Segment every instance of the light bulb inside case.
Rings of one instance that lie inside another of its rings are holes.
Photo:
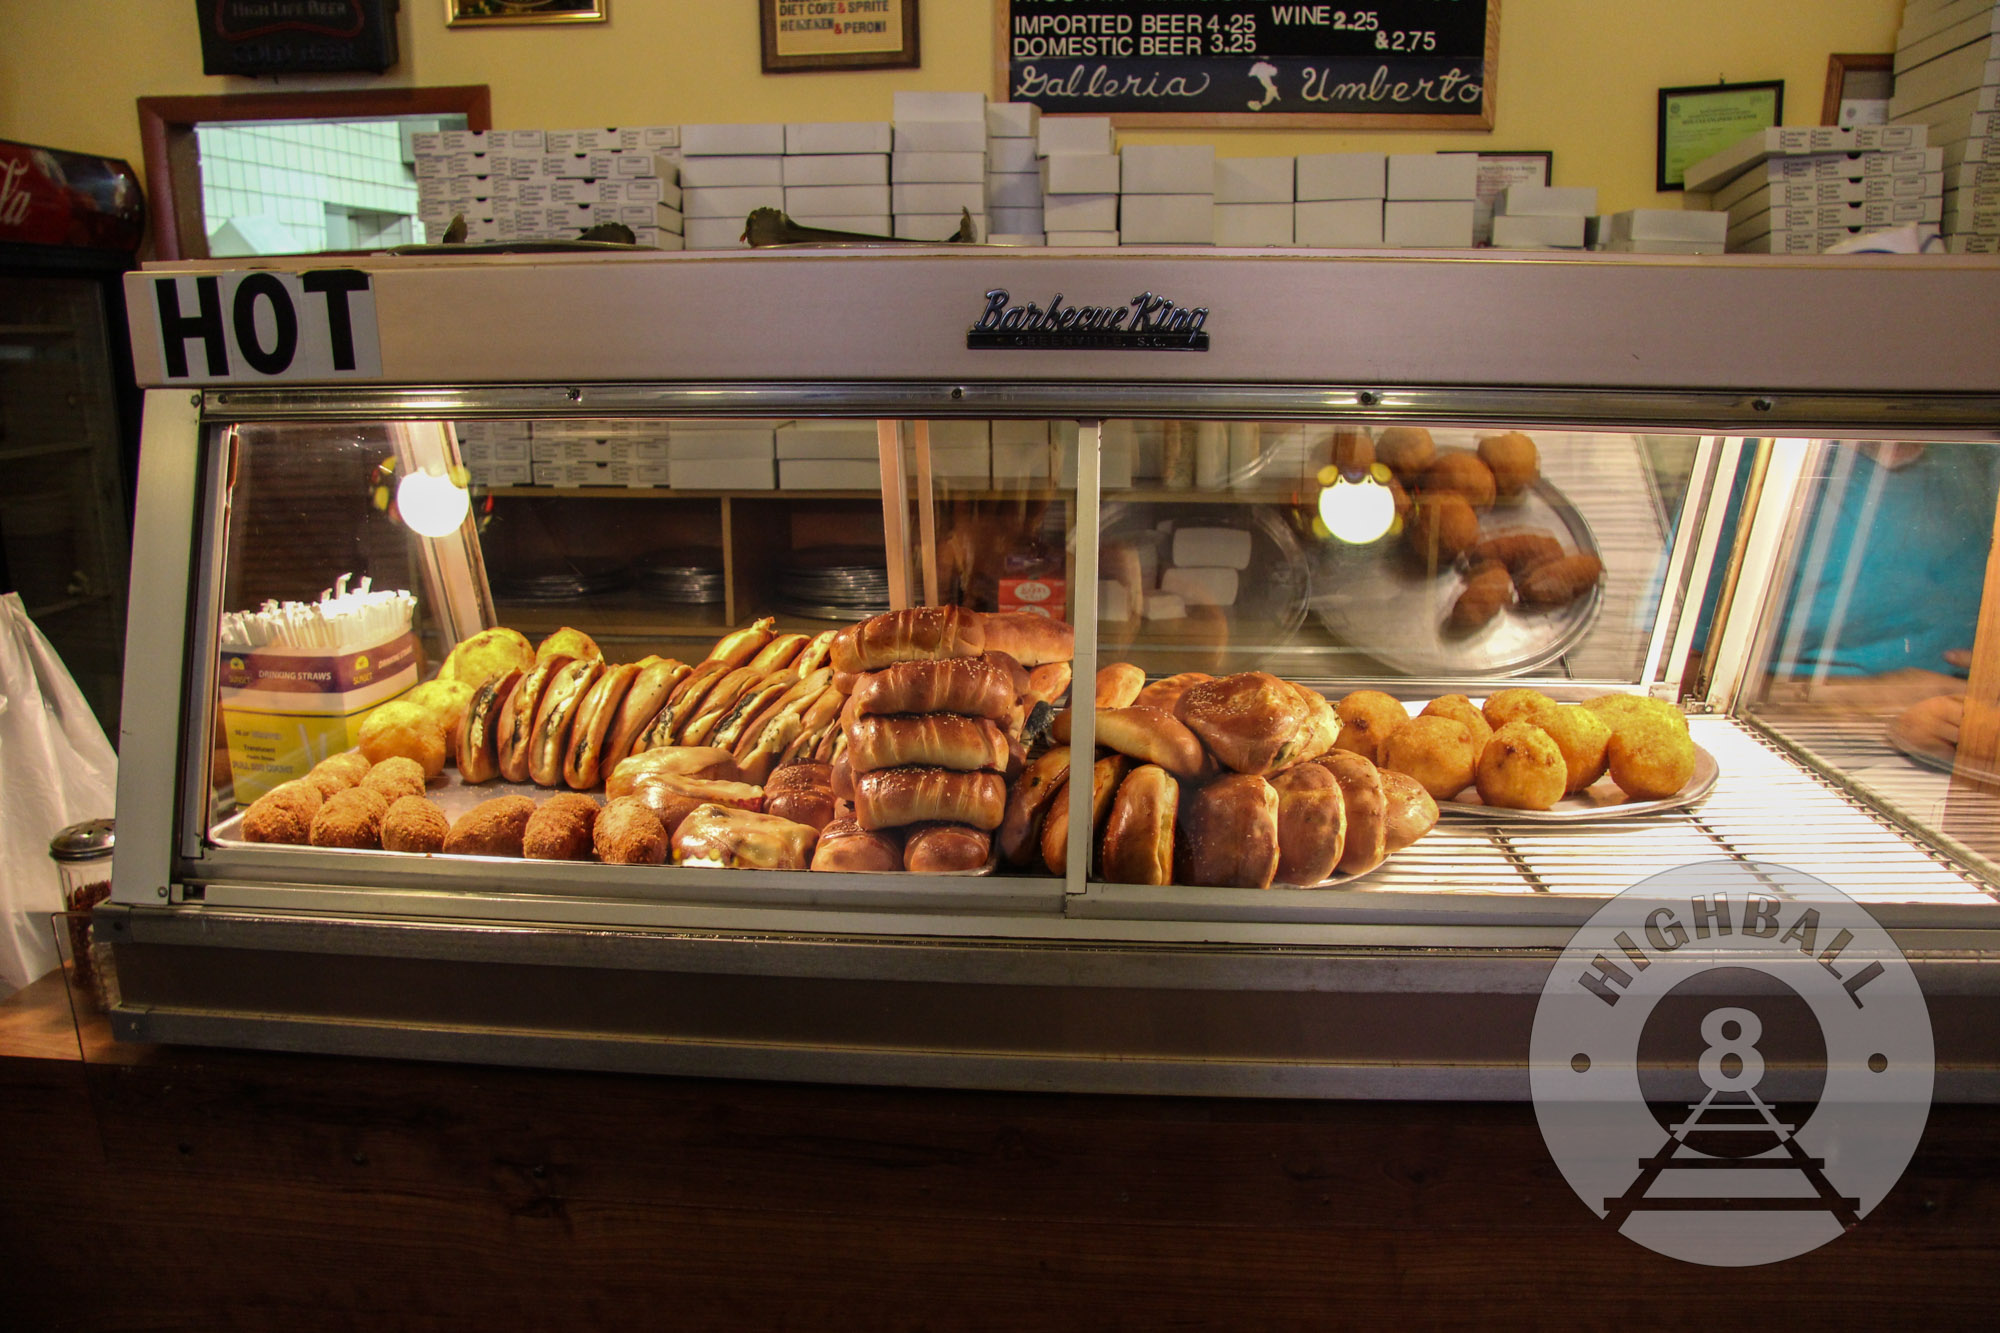
[[[449,476],[425,471],[412,471],[403,476],[396,487],[397,510],[405,524],[420,535],[433,538],[447,537],[459,530],[470,511],[469,494],[466,488],[455,483]]]
[[[1367,474],[1355,481],[1343,474],[1322,490],[1318,505],[1320,517],[1334,537],[1349,544],[1360,545],[1376,541],[1387,533],[1395,518],[1394,496],[1389,488]]]

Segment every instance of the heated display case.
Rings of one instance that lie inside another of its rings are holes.
[[[1997,631],[1980,610],[2000,482],[2000,380],[1984,330],[2000,327],[2000,265],[1983,259],[1520,259],[1123,251],[1113,256],[953,248],[668,256],[383,257],[351,271],[158,266],[129,280],[146,406],[113,898],[95,924],[116,954],[115,1029],[134,1039],[777,1078],[1260,1095],[1525,1096],[1532,1007],[1556,952],[1604,899],[1659,871],[1706,860],[1775,861],[1836,883],[1888,927],[1919,969],[1938,1029],[1941,1097],[1995,1091]],[[875,768],[969,744],[951,799],[908,815],[1001,827],[901,870],[811,871],[812,837],[791,856],[675,840],[664,864],[605,864],[587,836],[558,861],[471,839],[428,853],[380,850],[382,835],[253,834],[252,802],[347,747],[440,668],[462,688],[423,687],[439,729],[497,727],[500,749],[460,739],[425,793],[450,823],[496,795],[608,794],[622,752],[701,744],[731,751],[685,790],[722,807],[771,806],[785,770],[827,761],[858,816],[916,847]],[[833,630],[912,605],[964,608],[944,633],[1020,659],[1002,703],[953,738],[860,732],[928,708],[857,703],[865,676],[901,653]],[[1681,706],[1687,742],[1649,776],[1642,738],[1614,743],[1609,775],[1556,744],[1556,791],[1478,774],[1510,689],[1568,706],[1614,694]],[[1266,799],[1305,809],[1342,800],[1346,838],[1259,863]],[[499,686],[452,648],[497,625],[547,649]],[[1243,681],[1250,735],[1175,702],[1184,673]],[[1334,741],[1401,778],[1279,780]],[[1055,788],[1045,752],[1067,743],[1094,777]],[[543,692],[512,740],[504,722],[532,678]],[[1400,743],[1382,734],[1452,694]]]

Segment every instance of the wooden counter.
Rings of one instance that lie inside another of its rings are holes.
[[[1330,1328],[1366,1322],[1792,1327],[1974,1322],[1990,1312],[2000,1281],[2000,1111],[1941,1106],[1904,1181],[1849,1237],[1786,1264],[1737,1271],[1661,1259],[1607,1231],[1562,1182],[1526,1105],[1228,1101],[938,1092],[648,1078],[116,1045],[95,1019],[75,1026],[59,974],[0,1004],[0,1325],[9,1328],[1005,1328]]]

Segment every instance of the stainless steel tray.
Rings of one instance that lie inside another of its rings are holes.
[[[1489,806],[1479,799],[1476,790],[1468,789],[1471,798],[1437,802],[1441,818],[1474,818],[1488,822],[1523,822],[1553,824],[1598,822],[1602,820],[1632,818],[1680,809],[1698,801],[1711,791],[1719,778],[1719,767],[1713,754],[1697,744],[1694,773],[1685,787],[1670,797],[1651,800],[1633,800],[1607,778],[1578,793],[1564,798],[1550,810],[1528,810]]]
[[[1445,622],[1464,585],[1464,571],[1455,566],[1432,576],[1409,559],[1400,536],[1359,547],[1328,541],[1317,574],[1311,608],[1331,635],[1396,672],[1424,677],[1507,676],[1532,673],[1553,663],[1590,631],[1603,607],[1603,582],[1566,606],[1545,611],[1509,608],[1475,631],[1449,630]],[[1583,515],[1544,477],[1513,501],[1500,501],[1482,516],[1482,528],[1490,534],[1518,528],[1547,531],[1583,554],[1599,554],[1599,546]]]

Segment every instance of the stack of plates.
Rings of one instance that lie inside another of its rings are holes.
[[[500,574],[491,577],[492,594],[500,600],[547,602],[567,601],[616,590],[626,585],[626,573],[619,564],[600,561],[567,561],[561,568],[543,571]]]
[[[815,619],[854,620],[886,612],[890,607],[886,559],[878,547],[817,547],[794,552],[776,574],[776,603],[779,609],[793,615]]]
[[[632,586],[639,591],[670,603],[707,605],[722,603],[725,598],[723,571],[719,551],[692,547],[658,549],[635,559],[628,570]]]

